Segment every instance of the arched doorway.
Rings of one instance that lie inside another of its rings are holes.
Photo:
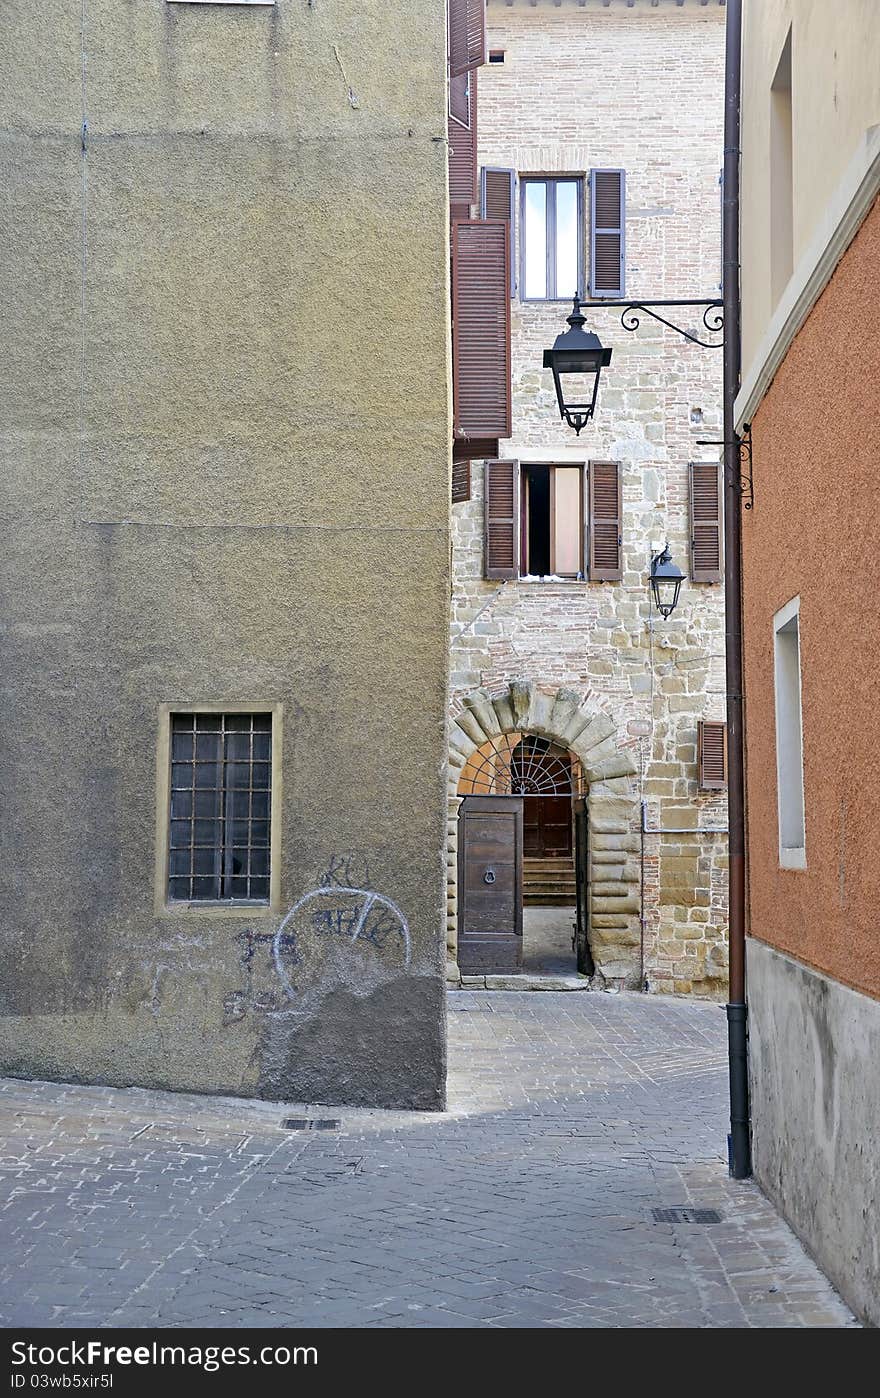
[[[459,966],[464,974],[504,974],[524,970],[537,975],[572,974],[576,969],[591,974],[593,967],[588,938],[589,870],[586,837],[586,786],[579,758],[567,748],[539,734],[515,731],[494,736],[474,751],[464,765],[458,783],[459,916],[458,937]]]
[[[468,797],[460,788],[466,768],[474,793],[505,798],[513,794],[503,786],[512,750],[525,735],[544,737],[576,757],[573,797],[576,809],[582,802],[579,841],[583,860],[597,870],[588,890],[584,918],[589,914],[591,948],[599,974],[620,983],[637,985],[639,936],[638,864],[631,853],[638,849],[639,807],[634,778],[637,768],[632,746],[619,740],[614,720],[586,697],[569,688],[549,689],[527,679],[512,679],[496,689],[475,689],[457,700],[449,728],[447,858],[447,934],[448,978],[454,985],[459,979],[458,941],[464,892],[461,881],[460,816]]]

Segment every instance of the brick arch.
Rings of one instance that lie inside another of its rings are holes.
[[[579,760],[588,786],[591,856],[593,867],[591,909],[594,957],[602,976],[636,985],[638,978],[638,866],[633,856],[638,844],[638,799],[631,782],[638,770],[633,751],[618,744],[615,724],[604,711],[584,700],[578,692],[564,686],[550,693],[528,680],[514,680],[498,693],[477,689],[462,697],[450,722],[448,780],[447,901],[447,948],[452,980],[456,976],[459,778],[466,761],[477,749],[498,736],[512,732],[536,734],[570,750]]]

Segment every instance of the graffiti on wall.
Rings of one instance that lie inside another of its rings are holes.
[[[302,940],[329,938],[350,945],[369,945],[381,956],[408,968],[411,960],[411,939],[407,918],[394,900],[372,887],[367,860],[354,852],[334,856],[316,886],[304,893],[289,909],[274,933],[246,929],[235,938],[241,946],[240,960],[245,986],[224,998],[224,1012],[227,1023],[243,1018],[248,1009],[276,1014],[297,1000],[296,972],[304,963]],[[268,972],[276,988],[256,991],[254,984],[255,967],[262,970],[261,981]]]

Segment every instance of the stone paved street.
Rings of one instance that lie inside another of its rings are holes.
[[[856,1322],[754,1184],[731,1182],[726,1172],[725,1020],[719,1005],[631,995],[461,992],[450,994],[450,1111],[443,1115],[283,1107],[250,1101],[7,1081],[0,1084],[0,1304],[3,1325],[581,1327],[848,1326]],[[720,1212],[718,1223],[655,1222],[651,1210],[686,1205]],[[341,1121],[340,1128],[281,1129],[287,1117]]]

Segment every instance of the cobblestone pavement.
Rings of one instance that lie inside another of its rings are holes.
[[[270,1103],[5,1080],[0,1086],[0,1313],[4,1325],[96,1326],[737,1327],[854,1325],[852,1316],[753,1183],[733,1183],[726,1174],[725,1022],[719,1006],[633,995],[457,992],[450,995],[450,1110],[445,1115],[281,1107]],[[655,1222],[651,1210],[686,1205],[720,1212],[720,1223]],[[297,1116],[319,1123],[308,1130],[283,1130],[282,1119]]]

